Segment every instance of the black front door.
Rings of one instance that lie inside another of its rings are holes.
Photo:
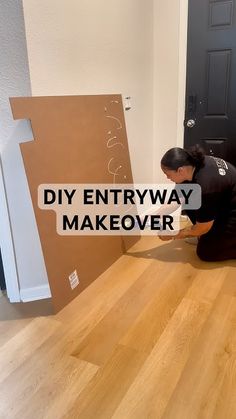
[[[201,0],[189,0],[188,39],[187,68],[186,102],[185,117],[185,131],[184,146],[188,147],[198,143],[210,154],[222,157],[236,165],[236,4],[236,0],[223,1]]]

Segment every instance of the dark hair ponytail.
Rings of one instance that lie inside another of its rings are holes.
[[[198,169],[204,165],[205,155],[204,151],[198,144],[188,149],[185,149],[177,147],[172,148],[167,151],[164,155],[161,160],[161,165],[171,170],[176,170],[182,166],[192,166]]]

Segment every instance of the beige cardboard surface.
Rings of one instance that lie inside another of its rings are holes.
[[[14,119],[30,119],[34,136],[34,141],[20,144],[42,246],[55,311],[59,310],[75,297],[122,255],[124,251],[137,241],[139,237],[101,236],[61,236],[56,233],[56,214],[52,211],[41,210],[38,206],[37,195],[38,185],[52,183],[133,183],[124,118],[122,100],[120,95],[100,95],[98,96],[28,97],[10,99]],[[113,147],[111,141],[107,147],[107,140],[111,134],[117,133],[119,129],[119,141],[123,143],[123,147]],[[72,291],[68,277],[75,270],[77,271],[80,282],[76,288]],[[117,173],[115,168],[122,166]]]

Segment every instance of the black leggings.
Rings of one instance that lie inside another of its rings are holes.
[[[201,236],[199,239],[197,247],[197,254],[201,260],[208,261],[221,261],[231,259],[236,259],[236,233],[233,235],[224,235],[220,233],[218,234],[216,230],[214,234],[207,233]]]
[[[200,237],[198,243],[196,252],[200,259],[206,261],[221,261],[231,259],[236,259],[236,221],[234,221],[229,228],[222,229],[222,223],[219,228],[213,226],[209,232],[201,236]],[[196,224],[196,220],[192,211],[186,211],[185,213],[187,214],[193,224]]]

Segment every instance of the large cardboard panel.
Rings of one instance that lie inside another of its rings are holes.
[[[14,119],[30,119],[34,136],[34,141],[20,144],[42,246],[55,311],[59,310],[75,297],[122,255],[125,250],[137,241],[139,237],[101,236],[59,236],[56,231],[56,214],[52,211],[41,210],[38,206],[38,199],[37,192],[39,184],[70,183],[133,183],[121,95],[100,95],[98,96],[28,97],[10,99]],[[119,129],[119,140],[123,143],[122,147],[108,147],[107,139]],[[81,283],[72,291],[68,277],[76,269]],[[116,171],[117,166],[121,168]]]

